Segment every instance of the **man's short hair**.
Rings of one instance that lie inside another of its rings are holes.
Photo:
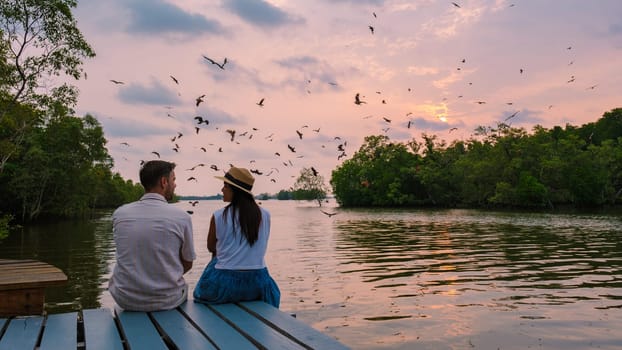
[[[145,190],[150,190],[157,186],[157,185],[161,177],[168,177],[174,169],[176,165],[175,163],[161,160],[153,160],[145,163],[140,170],[139,174],[141,183]]]

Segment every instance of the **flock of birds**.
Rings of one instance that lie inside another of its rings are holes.
[[[306,156],[297,150],[298,146],[292,142],[286,142],[286,148],[278,145],[274,148],[272,157],[280,162],[280,166],[275,166],[263,168],[256,166],[256,160],[249,159],[249,164],[236,164],[236,166],[244,166],[257,176],[267,176],[271,182],[277,183],[281,167],[297,167],[296,161]],[[272,142],[276,134],[262,135],[262,131],[257,127],[253,127],[247,130],[237,130],[230,128],[222,128],[211,121],[208,117],[201,115],[195,115],[192,119],[194,134],[199,135],[209,131],[225,132],[229,143],[238,145],[255,137],[263,137],[266,142]],[[333,152],[338,161],[348,156],[347,147],[348,143],[339,136],[331,136],[323,135],[324,142],[321,146],[323,152]],[[220,174],[234,164],[223,164],[203,162],[199,162],[183,170],[189,173],[185,178],[186,181],[199,182],[197,171],[204,167]],[[308,125],[302,125],[289,136],[295,135],[298,142],[309,137],[306,130],[315,135],[320,135],[320,127],[314,128]],[[210,142],[197,148],[206,155],[210,152],[225,153],[229,145]],[[170,149],[177,154],[184,150],[182,139],[185,137],[183,132],[179,131],[170,137]],[[220,62],[205,55],[201,57],[209,64],[225,72],[229,61],[226,57]],[[358,92],[353,92],[353,103],[357,106],[363,106],[373,101]],[[205,103],[206,94],[200,94],[192,100],[196,112],[201,104]],[[381,130],[386,133],[394,119],[383,116],[379,120],[387,126]],[[259,108],[263,108],[268,102],[264,96],[254,102]],[[520,109],[505,117],[503,122],[507,123],[512,119],[518,116]],[[180,86],[180,82],[175,76],[169,75],[173,84]],[[376,35],[377,31],[375,25],[369,25],[369,29],[372,35]],[[111,83],[118,85],[125,85],[121,80],[109,79]],[[412,120],[405,120],[404,124],[405,128],[410,129],[412,125]],[[159,150],[149,152],[156,158],[162,157]],[[337,212],[320,211],[327,216],[332,218]],[[314,176],[320,176],[315,167],[311,166]],[[518,74],[525,74],[525,68],[518,68]],[[487,102],[483,100],[478,100],[473,102],[481,105]],[[462,58],[458,60],[461,64],[466,64],[467,60]],[[453,6],[460,10],[460,4],[452,2]],[[571,76],[567,83],[575,82],[575,77]],[[449,133],[458,129],[456,126],[448,129]],[[370,184],[364,180],[360,186],[369,186]],[[593,85],[586,88],[592,91],[598,85]],[[121,142],[123,146],[130,147],[129,142]],[[177,119],[168,111],[166,116]],[[386,99],[381,99],[380,103],[387,104]],[[197,205],[198,201],[191,201],[192,206]],[[328,82],[333,86],[337,86],[337,82]],[[381,90],[376,92],[378,96],[382,94]],[[456,70],[461,70],[463,66],[458,66]],[[408,112],[405,117],[409,117],[412,113]],[[511,102],[505,103],[510,106],[514,104]],[[571,50],[572,46],[568,46],[566,50]],[[372,17],[377,18],[375,11]],[[292,174],[292,178],[298,176]],[[369,118],[373,116],[365,116]]]

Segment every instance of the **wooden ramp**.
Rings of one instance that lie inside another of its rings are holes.
[[[348,349],[345,345],[305,324],[291,316],[263,302],[245,302],[233,304],[206,305],[188,301],[176,309],[156,312],[135,312],[105,309],[88,309],[77,312],[39,316],[0,318],[0,350],[36,349],[139,350],[180,349],[178,350],[212,349]]]

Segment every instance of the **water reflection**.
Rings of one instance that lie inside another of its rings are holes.
[[[468,210],[411,211],[407,210],[355,210],[328,208],[340,214],[329,218],[313,205],[288,201],[266,201],[262,204],[272,213],[272,230],[266,263],[282,291],[281,309],[296,313],[299,319],[356,349],[473,349],[512,349],[543,348],[554,349],[622,349],[622,246],[621,217],[614,215],[499,213]],[[50,263],[64,270],[70,280],[67,286],[50,290],[46,296],[48,313],[71,309],[114,306],[105,290],[115,256],[109,212],[99,219],[68,222],[29,228],[0,242],[0,258],[34,258]],[[194,210],[193,222],[198,260],[185,278],[192,290],[210,256],[205,246],[210,214],[224,204],[219,201],[203,201],[195,207],[179,202],[181,208]]]
[[[46,288],[46,310],[52,313],[96,307],[100,306],[99,298],[102,291],[102,285],[109,268],[109,261],[114,255],[114,249],[111,230],[111,222],[109,213],[104,213],[99,219],[67,221],[24,227],[13,233],[6,239],[0,242],[0,257],[6,259],[36,259],[53,265],[61,269],[68,276],[68,283],[64,286]]]
[[[533,292],[537,294],[538,303],[569,303],[587,298],[576,292],[586,288],[618,288],[622,286],[622,250],[620,244],[620,230],[610,225],[592,225],[586,230],[585,224],[577,226],[576,221],[566,218],[567,224],[550,226],[517,224],[513,218],[512,223],[468,221],[464,216],[452,222],[434,222],[434,218],[423,215],[408,219],[390,220],[350,220],[338,223],[335,229],[340,233],[336,242],[337,258],[344,268],[342,272],[346,274],[355,273],[360,274],[364,282],[373,283],[376,288],[393,287],[407,287],[420,291],[442,286],[444,293],[448,293],[448,286],[462,286],[462,291],[472,288],[506,288],[517,292],[526,291],[530,293],[510,296],[502,299],[526,303]],[[620,298],[610,295],[601,295],[597,298],[619,302]],[[574,290],[576,295],[568,295],[568,289]],[[391,284],[381,284],[385,280],[392,280]],[[415,276],[427,278],[414,280]]]

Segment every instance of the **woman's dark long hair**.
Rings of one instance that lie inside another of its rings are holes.
[[[250,193],[243,191],[232,185],[228,185],[232,192],[232,201],[224,208],[224,220],[226,221],[229,216],[227,211],[231,210],[232,225],[235,233],[235,228],[236,222],[235,218],[237,213],[242,234],[246,239],[251,247],[258,239],[259,228],[262,218],[261,211],[254,198]]]

